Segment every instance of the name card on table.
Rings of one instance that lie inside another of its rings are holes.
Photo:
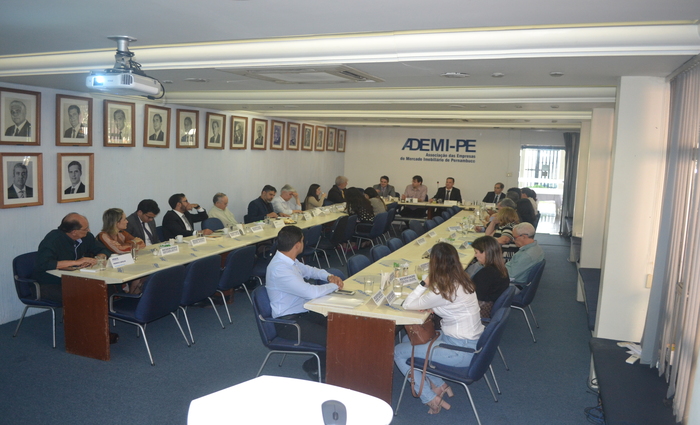
[[[460,249],[463,249],[471,247],[471,241],[464,241],[460,247]]]
[[[322,215],[322,211],[319,209],[317,208],[313,210],[312,209],[312,213],[314,217],[317,217]]]
[[[385,297],[383,290],[379,290],[374,294],[372,295],[372,299],[375,303],[378,306],[382,304]]]
[[[398,279],[402,286],[406,286],[415,283],[419,283],[419,281],[416,274],[412,274],[412,275],[400,277]]]
[[[423,245],[427,243],[427,240],[423,237],[416,239],[416,243],[420,246]]]
[[[198,238],[194,238],[189,241],[189,245],[193,247],[199,245],[207,244],[206,243],[206,238],[204,237],[196,237]]]
[[[124,254],[110,257],[109,260],[110,265],[115,269],[126,265],[134,264],[134,261],[130,253],[126,253],[128,254]]]
[[[254,233],[262,232],[263,230],[263,226],[261,225],[255,225],[250,227],[250,231]]]
[[[179,252],[179,246],[177,245],[172,245],[170,246],[165,246],[160,248],[159,250],[159,254],[160,256],[164,256],[177,253]]]
[[[460,226],[450,226],[452,227],[448,227],[448,231],[454,232],[461,231],[462,231],[462,227]]]
[[[386,297],[387,303],[391,306],[397,298],[399,298],[392,290]]]
[[[323,208],[321,209],[324,214],[330,214],[331,212],[332,211],[328,208]]]
[[[285,226],[285,224],[283,220],[273,220],[272,223],[275,229],[280,228],[281,228]]]
[[[436,232],[431,230],[428,234],[429,237],[433,238],[437,236],[437,233]]]
[[[304,220],[309,221],[312,219],[312,214],[307,212],[304,212],[303,214]]]
[[[444,205],[454,206],[458,205],[458,202],[454,200],[446,200],[445,202],[444,200]]]
[[[431,253],[432,248],[428,249],[422,256],[422,258],[429,258]]]
[[[232,238],[233,238],[237,237],[241,235],[241,232],[238,230],[234,230],[228,233],[227,232],[227,237]]]
[[[408,197],[407,202],[412,203],[418,203],[418,198],[409,198]]]
[[[245,233],[245,229],[243,225],[241,224],[236,224],[236,227],[240,233],[240,234],[244,234]]]

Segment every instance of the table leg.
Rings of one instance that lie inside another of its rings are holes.
[[[64,275],[62,281],[64,324],[66,352],[105,361],[110,360],[108,308],[107,286],[104,281],[79,277]]]
[[[326,361],[327,365],[326,383],[354,390],[377,397],[390,404],[392,400],[394,342],[395,334],[395,321],[335,313],[328,313],[328,332]]]

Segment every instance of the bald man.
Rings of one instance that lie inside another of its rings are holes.
[[[31,137],[31,124],[26,119],[26,106],[22,101],[14,100],[10,104],[10,117],[14,124],[6,129],[5,136],[22,137]]]

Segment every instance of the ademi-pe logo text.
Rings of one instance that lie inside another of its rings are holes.
[[[476,140],[472,139],[458,139],[454,141],[450,141],[450,139],[426,139],[408,138],[401,149],[403,150],[433,152],[453,152],[476,153]]]

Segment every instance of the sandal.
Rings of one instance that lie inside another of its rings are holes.
[[[431,381],[431,388],[436,395],[442,398],[445,393],[449,396],[447,397],[453,397],[454,395],[453,391],[450,386],[448,386],[445,382],[442,386],[438,387],[434,386]]]
[[[430,414],[438,414],[443,407],[448,410],[452,407],[448,403],[442,400],[441,396],[437,396],[430,400],[427,404],[430,408],[428,412]]]

